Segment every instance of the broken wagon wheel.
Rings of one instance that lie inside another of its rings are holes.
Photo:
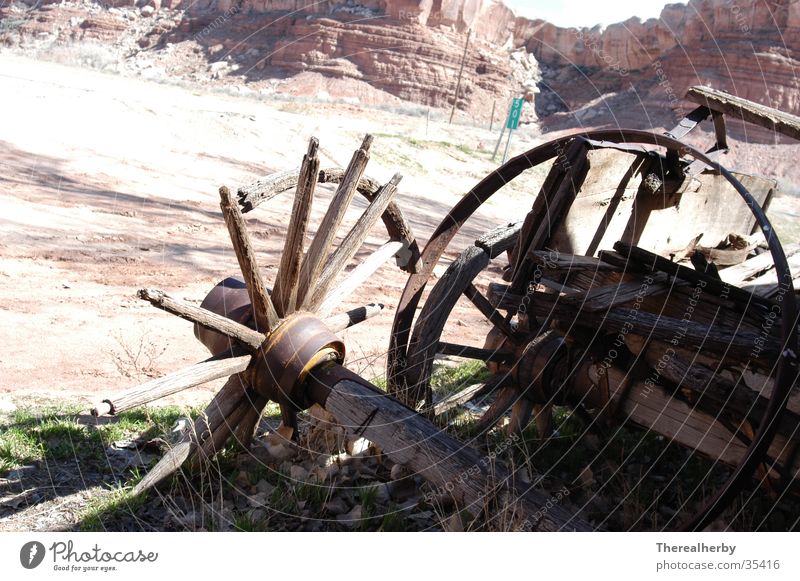
[[[727,506],[738,491],[749,481],[773,440],[794,378],[797,373],[797,310],[791,276],[782,247],[760,205],[743,185],[727,170],[698,150],[670,137],[639,130],[600,130],[564,137],[539,146],[509,161],[483,180],[462,198],[435,231],[422,253],[421,262],[423,269],[409,278],[398,307],[393,325],[389,355],[389,390],[411,406],[427,398],[430,405],[430,392],[426,388],[425,369],[437,352],[444,352],[437,337],[444,323],[428,322],[436,309],[422,309],[414,325],[417,308],[435,267],[456,233],[477,208],[502,187],[529,168],[557,157],[563,158],[575,153],[575,144],[582,141],[594,147],[612,147],[623,151],[652,154],[638,144],[661,147],[673,152],[679,151],[721,175],[744,200],[765,236],[780,283],[787,285],[789,298],[780,310],[781,328],[781,348],[777,351],[775,383],[760,424],[734,472],[708,505],[684,526],[691,531],[703,528]],[[530,282],[522,263],[543,240],[539,235],[548,229],[533,221],[524,226],[517,252],[511,290],[524,295]],[[467,287],[463,286],[451,293],[435,288],[430,293],[441,302],[454,302]],[[451,307],[439,316],[446,320]],[[479,256],[471,257],[479,262],[485,260]],[[514,397],[506,397],[505,401],[510,404]]]
[[[268,178],[240,191],[241,200],[237,201],[226,186],[220,187],[220,205],[243,278],[230,277],[215,287],[198,308],[159,291],[144,289],[138,295],[157,307],[195,323],[195,334],[211,352],[211,359],[153,381],[101,402],[92,410],[95,415],[118,412],[223,376],[231,376],[181,443],[173,448],[137,487],[137,492],[147,489],[178,469],[183,462],[212,458],[232,436],[247,447],[267,401],[278,402],[286,432],[297,438],[297,412],[312,405],[298,388],[312,369],[327,361],[344,362],[345,346],[334,334],[381,311],[382,305],[370,305],[336,315],[330,314],[357,287],[391,257],[402,252],[406,268],[413,268],[413,236],[398,208],[391,204],[401,177],[399,173],[380,188],[363,177],[373,136],[367,135],[345,171],[319,170],[318,141],[312,137],[300,170],[278,181]],[[293,188],[297,189],[282,256],[272,291],[265,287],[239,203],[251,209],[256,203],[272,196],[258,196],[266,182],[271,195]],[[307,250],[303,246],[317,181],[332,181],[339,185]],[[382,216],[392,238],[341,280],[344,271]],[[333,249],[333,241],[358,187],[371,202],[339,246]]]

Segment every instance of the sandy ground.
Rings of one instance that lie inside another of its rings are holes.
[[[0,134],[0,327],[0,398],[18,403],[55,397],[86,401],[205,358],[204,348],[193,338],[190,324],[158,311],[134,297],[138,288],[155,286],[190,301],[199,301],[217,281],[238,270],[218,207],[217,187],[242,185],[271,172],[297,166],[312,134],[321,140],[322,166],[344,166],[365,132],[377,134],[368,174],[385,181],[397,170],[405,175],[397,198],[421,242],[468,189],[496,165],[489,160],[496,136],[483,129],[439,124],[425,119],[342,105],[316,105],[269,102],[119,77],[4,55],[0,59],[0,86],[4,111]],[[390,263],[351,299],[351,305],[377,300],[387,305],[386,312],[346,336],[352,367],[370,376],[381,374],[391,322],[406,276]],[[268,285],[276,273],[292,199],[284,194],[252,213],[249,220]],[[515,182],[515,189],[484,206],[452,247],[459,250],[492,226],[520,217],[518,202],[529,206],[531,186]],[[184,399],[194,404],[206,400],[216,384],[192,390]],[[332,190],[320,189],[313,213],[318,223]],[[357,261],[385,240],[385,233],[376,229]],[[521,135],[512,143],[512,154],[531,146],[533,137]],[[482,337],[484,322],[465,310],[466,321]],[[358,199],[347,220],[353,221],[365,204]]]

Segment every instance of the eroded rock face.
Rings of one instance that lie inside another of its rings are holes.
[[[634,18],[607,27],[587,29],[561,28],[544,21],[518,18],[515,24],[514,43],[532,52],[542,65],[558,70],[575,69],[575,74],[561,73],[560,94],[568,106],[576,108],[598,96],[598,91],[618,91],[634,86],[647,99],[677,109],[687,88],[695,84],[709,84],[723,90],[794,113],[800,112],[800,85],[795,72],[798,64],[796,49],[800,40],[800,2],[793,0],[692,0],[686,5],[678,4],[666,5],[658,19],[641,20]]]

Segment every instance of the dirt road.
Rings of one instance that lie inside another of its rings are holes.
[[[117,389],[204,358],[204,349],[192,336],[190,325],[153,309],[133,296],[143,286],[162,288],[186,300],[199,301],[217,281],[238,269],[217,204],[219,185],[239,186],[270,172],[297,166],[310,136],[321,139],[322,166],[344,166],[365,132],[377,135],[368,174],[385,181],[397,170],[404,174],[398,200],[423,242],[458,198],[494,166],[489,159],[495,136],[484,130],[439,124],[419,118],[344,105],[315,105],[265,101],[108,75],[4,55],[0,60],[0,88],[5,106],[0,133],[0,349],[0,398],[17,402],[43,398],[86,398]],[[352,304],[377,300],[387,304],[386,313],[347,337],[353,368],[380,375],[395,303],[406,277],[390,264],[352,299]],[[268,282],[278,263],[292,197],[286,194],[255,211],[249,219]],[[525,197],[525,184],[515,184],[516,190],[485,207],[456,245],[461,248],[480,233],[517,215],[508,205]],[[318,222],[331,189],[321,189],[313,210]],[[210,387],[192,391],[188,401],[206,401]],[[376,230],[369,242],[372,248],[383,242],[386,233]],[[513,144],[518,152],[532,143],[523,136]]]

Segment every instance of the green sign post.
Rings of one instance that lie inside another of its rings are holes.
[[[506,129],[509,129],[509,133],[503,157],[503,163],[506,163],[511,137],[512,131],[518,128],[523,104],[523,98],[514,98],[508,112],[507,121],[506,125],[503,127],[494,151],[492,158],[494,160]]]
[[[512,103],[507,123],[507,129],[514,130],[518,128],[520,118],[522,109],[523,99],[519,98],[515,98]]]

